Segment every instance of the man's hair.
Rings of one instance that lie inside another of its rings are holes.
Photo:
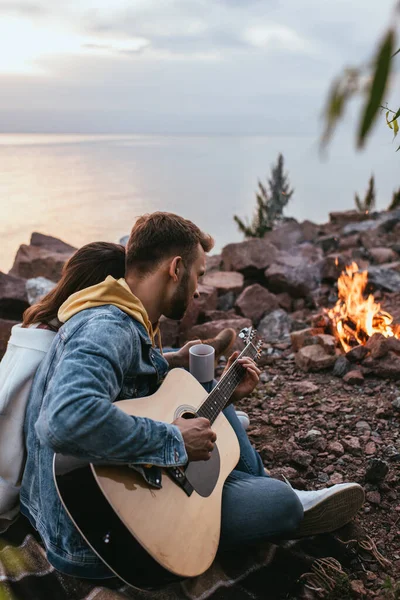
[[[161,262],[170,257],[181,256],[186,268],[190,269],[197,255],[197,250],[199,243],[206,253],[214,247],[214,241],[211,236],[201,231],[194,223],[175,214],[164,212],[155,212],[150,214],[146,214],[138,218],[131,232],[126,249],[126,273],[133,272],[140,276],[144,276],[155,271]]]

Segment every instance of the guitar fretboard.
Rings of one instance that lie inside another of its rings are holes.
[[[227,372],[208,396],[197,412],[199,416],[209,419],[212,424],[220,413],[225,407],[237,386],[243,377],[246,371],[236,359],[236,360]],[[250,358],[255,359],[258,353],[252,342],[249,342],[238,358],[249,356]]]

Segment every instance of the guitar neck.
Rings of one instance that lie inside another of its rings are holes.
[[[228,402],[237,386],[240,382],[245,374],[246,370],[238,361],[239,358],[248,357],[255,359],[258,353],[256,347],[250,341],[240,355],[207,397],[197,412],[198,416],[204,417],[210,420],[211,425],[212,424]]]

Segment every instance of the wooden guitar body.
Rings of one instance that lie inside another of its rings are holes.
[[[61,500],[74,523],[89,544],[111,570],[130,585],[146,588],[158,587],[175,578],[193,577],[204,572],[212,563],[218,548],[220,533],[222,488],[227,477],[237,464],[240,452],[236,434],[222,412],[216,418],[212,426],[217,435],[217,441],[210,460],[190,463],[188,467],[177,472],[175,480],[169,471],[162,469],[162,489],[148,486],[140,474],[128,467],[90,465],[55,454],[55,481]],[[195,414],[208,395],[200,384],[188,373],[180,368],[170,371],[159,390],[150,397],[115,402],[116,406],[128,414],[171,423],[176,418],[188,413]],[[179,484],[179,476],[186,480],[185,490]]]

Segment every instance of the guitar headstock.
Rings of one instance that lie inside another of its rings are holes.
[[[251,342],[257,352],[257,358],[260,358],[263,343],[262,339],[258,336],[256,328],[251,327],[247,327],[249,328],[244,328],[240,331],[239,336],[243,341],[246,346]]]

